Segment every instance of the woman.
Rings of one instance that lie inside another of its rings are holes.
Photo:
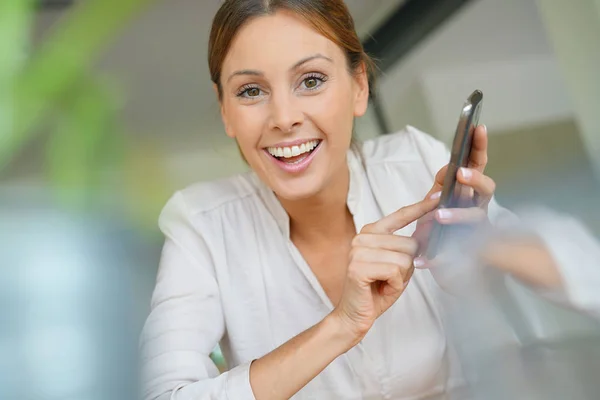
[[[421,399],[443,398],[462,384],[453,350],[447,345],[436,296],[439,287],[429,271],[413,269],[426,263],[416,256],[420,244],[412,236],[417,220],[435,209],[449,154],[441,143],[412,128],[365,143],[359,151],[351,144],[354,119],[366,113],[373,67],[355,32],[352,19],[342,0],[225,0],[214,19],[209,46],[209,66],[227,135],[235,139],[253,172],[221,181],[194,185],[173,195],[160,216],[160,226],[166,237],[150,314],[144,332],[145,399],[213,399],[357,398],[367,399],[392,398]],[[493,225],[507,213],[493,203],[494,181],[483,174],[487,159],[487,130],[481,125],[476,131],[470,167],[459,172],[458,179],[477,193],[478,206],[470,209],[438,211],[434,217],[444,224],[490,221]],[[231,370],[221,375],[208,356],[219,342]]]

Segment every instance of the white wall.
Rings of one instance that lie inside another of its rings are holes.
[[[538,5],[548,33],[556,53],[560,67],[566,79],[568,96],[574,105],[574,114],[584,143],[590,157],[593,162],[597,178],[600,179],[600,115],[598,111],[600,103],[600,0],[573,0],[569,2],[562,2],[550,0],[537,0]]]
[[[439,68],[433,67],[424,71],[420,79],[435,134],[446,142],[452,140],[461,105],[467,96],[476,88],[484,92],[484,104],[480,121],[487,125],[491,133],[512,130],[529,126],[541,125],[549,121],[564,120],[570,118],[573,112],[566,89],[562,83],[562,77],[554,57],[543,56],[523,57],[512,60],[475,63],[459,67]]]
[[[461,105],[472,90],[479,88],[484,91],[484,107],[481,121],[487,124],[492,135],[494,130],[504,130],[527,124],[568,117],[572,114],[572,107],[566,96],[566,89],[534,0],[476,0],[467,5],[417,47],[387,74],[380,83],[381,94],[386,114],[394,129],[398,129],[408,123],[428,131],[446,141],[450,140],[457,121]]]

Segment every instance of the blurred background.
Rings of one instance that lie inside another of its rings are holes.
[[[0,398],[77,398],[99,380],[92,368],[78,388],[69,374],[82,373],[86,360],[97,359],[99,365],[119,365],[124,375],[135,368],[128,351],[96,351],[111,342],[110,349],[130,348],[147,312],[162,242],[156,223],[159,211],[173,192],[193,182],[228,176],[246,169],[235,144],[224,134],[207,67],[207,43],[211,20],[221,1],[215,0],[5,0],[0,3],[0,232],[5,256],[0,266],[0,353],[12,355],[0,361]],[[367,52],[379,61],[380,73],[377,96],[355,128],[360,139],[366,140],[413,125],[447,143],[451,141],[461,105],[474,88],[483,90],[485,99],[481,120],[490,133],[489,174],[498,182],[497,199],[508,208],[529,203],[544,204],[580,218],[596,233],[600,232],[598,211],[600,164],[600,0],[347,0]],[[116,380],[114,393],[95,391],[96,398],[131,398],[134,382]]]

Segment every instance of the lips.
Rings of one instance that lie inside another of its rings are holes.
[[[318,140],[310,140],[308,141],[294,144],[278,146],[268,147],[266,149],[268,153],[274,157],[279,159],[283,159],[283,161],[288,161],[293,158],[301,156],[311,152],[317,147],[320,141]]]
[[[312,140],[308,141],[302,142],[285,146],[279,146],[267,147],[265,150],[271,160],[279,167],[286,172],[291,173],[298,173],[304,171],[310,164],[315,155],[321,147],[321,140]]]

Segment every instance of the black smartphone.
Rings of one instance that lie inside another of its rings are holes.
[[[468,98],[463,105],[453,141],[451,152],[451,157],[448,166],[448,170],[445,176],[440,201],[439,208],[454,208],[467,207],[472,205],[472,198],[464,186],[457,182],[456,176],[459,168],[468,166],[469,158],[475,129],[479,122],[479,118],[482,106],[483,94],[480,90],[475,90]],[[436,256],[445,232],[448,228],[434,221],[432,228],[425,255],[430,260]]]

